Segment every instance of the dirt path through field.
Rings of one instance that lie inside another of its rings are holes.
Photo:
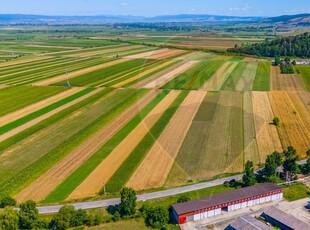
[[[102,145],[103,145],[114,135],[127,123],[150,102],[157,95],[156,91],[151,91],[151,92],[142,97],[141,99],[131,106],[112,121],[105,126],[99,131],[78,147],[72,152],[48,171],[27,187],[22,191],[15,197],[19,202],[23,202],[30,199],[38,202],[42,200],[51,192],[66,178],[72,173],[84,162],[93,154],[99,150]]]
[[[205,96],[206,92],[191,91],[181,106],[171,120],[163,132],[133,175],[125,186],[138,190],[153,188],[163,186],[164,183],[172,166],[185,137],[191,125],[193,119]]]
[[[120,59],[116,60],[98,65],[87,68],[73,72],[69,75],[69,78],[71,78],[88,73],[94,71],[104,68],[114,65],[122,63],[127,61],[129,60],[123,59]],[[67,79],[67,76],[64,74],[62,75],[48,79],[43,80],[33,84],[34,85],[42,86],[46,86],[54,83],[62,81]]]
[[[169,65],[175,61],[172,60],[167,62],[166,62],[160,65],[145,71],[142,70],[142,72],[133,77],[132,77],[121,82],[114,85],[112,86],[115,87],[121,87],[131,82],[139,79],[144,76],[149,74],[157,70]]]
[[[145,52],[137,54],[126,56],[125,57],[125,58],[130,59],[146,58],[150,58],[154,55],[156,55],[162,53],[167,52],[170,50],[166,48],[165,48],[163,49],[162,49],[150,51]]]
[[[258,148],[256,140],[256,135],[254,121],[253,107],[252,98],[252,92],[248,91],[243,93],[243,119],[244,139],[244,151],[245,161],[249,160],[256,164],[260,163],[259,154]]]
[[[283,147],[287,148],[288,146],[292,146],[296,148],[297,152],[300,156],[304,157],[306,156],[306,152],[310,147],[310,136],[309,127],[306,126],[309,122],[307,117],[308,116],[304,117],[304,112],[299,111],[299,110],[294,104],[303,102],[293,102],[291,97],[289,96],[288,92],[280,91],[272,91],[274,92],[269,92],[269,96],[271,103],[275,116],[279,117],[280,123],[278,129],[279,134]]]
[[[85,180],[69,195],[68,200],[92,196],[97,194],[105,183],[106,183],[121,165],[126,159],[151,128],[158,120],[180,93],[179,91],[171,91],[163,100],[160,104],[159,104],[148,114],[146,118],[142,120],[124,140],[117,146]]]
[[[51,97],[43,100],[31,105],[21,109],[5,115],[1,117],[0,118],[0,127],[13,121],[23,117],[29,114],[41,109],[54,103],[60,100],[72,95],[85,89],[86,88],[79,87],[81,88],[73,88]]]
[[[152,82],[149,83],[142,88],[157,88],[161,86],[170,81],[179,75],[192,67],[198,63],[200,62],[196,61],[189,61],[187,62],[186,62],[181,66],[168,73],[167,73],[161,77],[157,79]]]
[[[223,82],[223,77],[224,79],[226,75],[229,70],[229,68],[235,63],[229,62],[225,62],[216,72],[204,85],[201,89],[204,90],[210,90],[218,88],[222,87],[218,85],[222,82]]]
[[[256,135],[255,135],[259,151],[260,157],[259,161],[263,163],[268,154],[270,154],[275,151],[282,152],[282,147],[276,127],[272,124],[272,120],[274,116],[268,96],[268,92],[252,92],[253,107],[254,119]]]
[[[46,119],[75,104],[93,95],[102,90],[104,89],[102,88],[100,88],[78,98],[77,99],[55,109],[45,114],[26,123],[0,136],[0,142],[5,140],[21,132]]]

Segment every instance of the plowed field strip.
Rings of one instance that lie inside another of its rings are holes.
[[[169,106],[176,98],[180,92],[173,91],[169,93],[159,105],[154,108],[151,112],[120,144],[110,153],[108,157],[104,159],[101,163],[87,178],[80,186],[69,195],[68,199],[72,199],[91,196],[97,194],[101,189],[103,184],[107,182],[109,179],[137,145],[161,116],[164,112]]]
[[[302,117],[302,115],[294,105],[292,101],[287,92],[279,91],[269,92],[269,96],[271,103],[275,116],[279,117],[280,121],[280,124],[278,128],[279,133],[283,147],[287,148],[288,146],[292,146],[296,148],[297,152],[300,156],[305,157],[307,149],[310,149],[310,134],[308,128],[306,124],[303,120],[308,118]]]
[[[256,135],[255,135],[259,151],[260,156],[259,161],[264,163],[265,158],[270,154],[275,151],[282,152],[282,147],[276,127],[272,124],[272,120],[274,116],[269,100],[267,92],[252,92],[253,108],[255,128]]]
[[[137,190],[141,190],[151,188],[164,186],[163,185],[173,164],[175,158],[178,152],[190,126],[193,118],[195,115],[205,95],[205,92],[198,92],[192,91],[187,97],[177,112],[173,117],[164,131],[155,143],[147,155],[126,185],[127,186]]]
[[[74,94],[78,92],[83,90],[85,88],[72,88],[72,89],[65,91],[49,98],[43,100],[34,104],[28,106],[24,108],[11,113],[4,116],[0,117],[0,127],[6,124],[18,119],[31,113],[42,108],[47,106],[60,100],[66,97]]]
[[[161,86],[166,83],[170,81],[174,78],[176,77],[183,72],[184,72],[192,67],[198,63],[197,61],[188,61],[190,62],[186,62],[181,66],[166,74],[152,82],[144,86],[144,88],[156,88]]]
[[[40,201],[44,198],[51,192],[69,175],[74,171],[85,161],[94,153],[99,150],[101,146],[105,143],[115,134],[131,119],[148,104],[151,100],[155,98],[157,92],[153,91],[142,97],[142,98],[137,102],[129,108],[107,125],[78,147],[66,157],[25,189],[15,197],[20,202],[30,199],[36,201]]]

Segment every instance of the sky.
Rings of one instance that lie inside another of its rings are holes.
[[[186,14],[211,14],[218,15],[241,16],[276,16],[288,14],[310,13],[310,0],[0,0],[0,14],[29,14],[52,15],[64,15],[68,16],[77,15],[124,15],[147,16]]]

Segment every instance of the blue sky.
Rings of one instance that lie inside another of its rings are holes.
[[[175,14],[209,14],[226,15],[249,16],[273,16],[287,14],[310,13],[310,0],[0,0],[0,13],[15,14],[32,14],[55,15],[130,15],[149,16]]]

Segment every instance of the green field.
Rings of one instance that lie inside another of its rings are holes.
[[[309,92],[310,90],[310,66],[299,66],[295,67],[297,68],[301,75],[304,80],[305,84],[306,82],[306,87]]]
[[[67,88],[61,87],[48,87],[50,88],[42,87],[38,87],[24,86],[18,87],[12,86],[14,87],[9,87],[2,89],[0,89],[0,108],[1,108],[0,112],[0,116],[2,116],[9,113],[25,107],[29,105],[57,94],[66,90],[67,90]]]
[[[209,61],[207,62],[203,62],[199,63],[185,72],[181,74],[176,78],[164,85],[162,88],[169,89],[188,89],[186,90],[194,89],[198,89],[202,87],[216,72],[224,63],[225,62],[213,61]]]
[[[258,65],[256,76],[253,85],[252,90],[255,91],[269,91],[270,89],[270,63],[268,62],[260,62]]]

